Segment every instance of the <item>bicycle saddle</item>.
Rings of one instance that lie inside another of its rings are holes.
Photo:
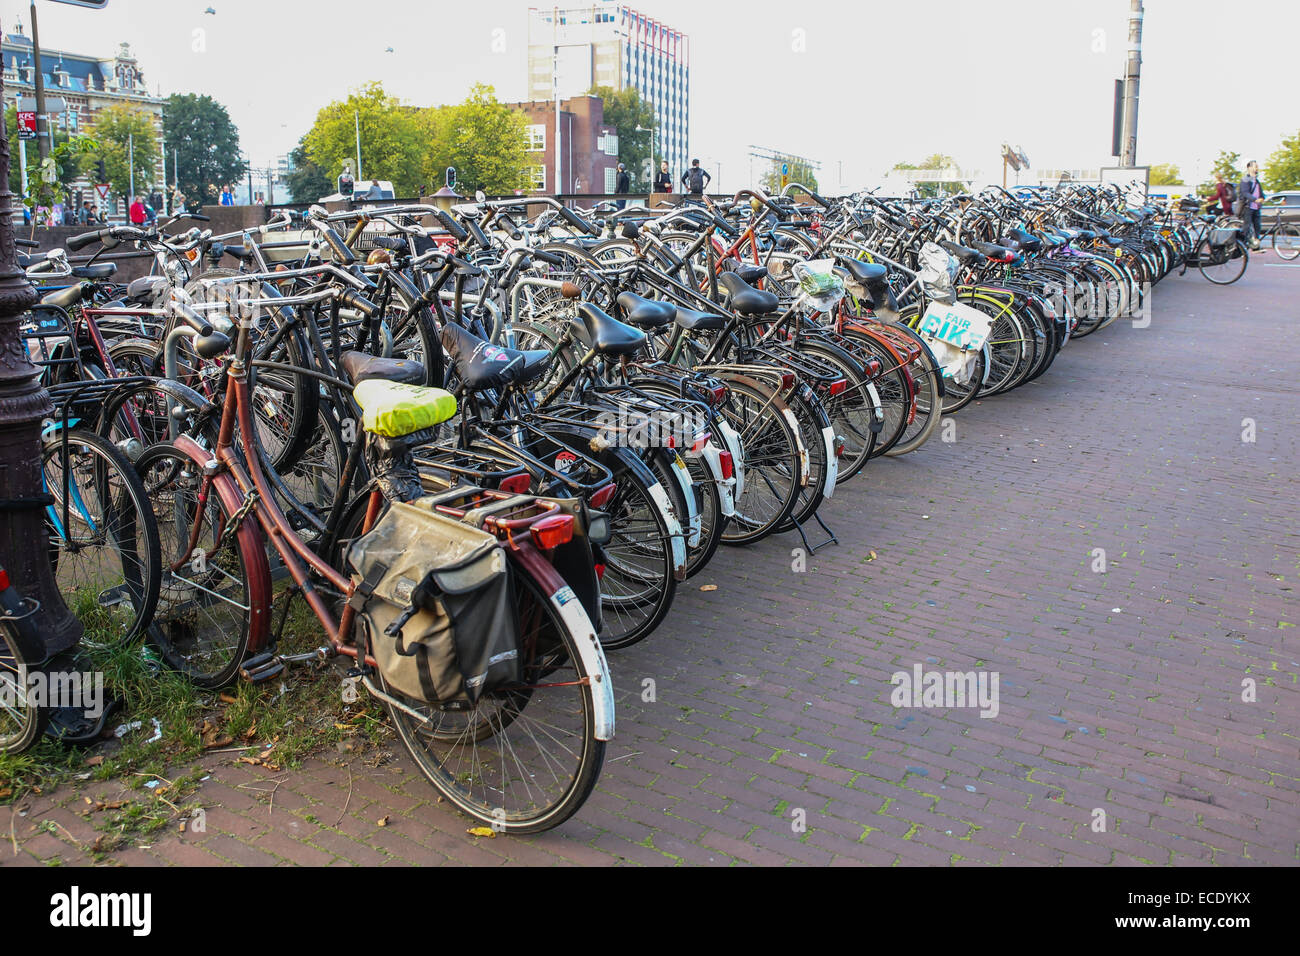
[[[143,276],[130,281],[126,289],[126,298],[130,301],[136,303],[147,303],[152,301],[168,289],[169,285],[167,278],[156,276]]]
[[[727,270],[738,276],[747,284],[752,284],[765,278],[768,274],[768,269],[764,266],[751,263],[746,263],[739,260],[731,259],[727,261]]]
[[[571,320],[571,328],[577,339],[598,353],[617,355],[631,355],[640,351],[646,342],[645,333],[613,318],[591,303],[584,302],[577,305],[578,318]]]
[[[725,289],[730,307],[737,313],[748,316],[768,314],[777,310],[779,301],[776,295],[770,292],[753,288],[734,272],[723,272],[718,277],[719,284]]]
[[[677,311],[675,306],[671,303],[647,299],[631,292],[622,292],[617,297],[617,304],[622,309],[627,322],[642,329],[658,329],[672,322]]]
[[[81,301],[83,294],[83,286],[79,283],[67,287],[61,290],[47,294],[40,300],[42,305],[51,306],[66,309],[71,307]]]
[[[863,285],[871,285],[884,279],[888,271],[887,267],[876,263],[871,263],[860,260],[847,258],[841,260],[839,264],[848,272],[852,279]]]
[[[694,310],[678,306],[676,310],[675,320],[677,325],[688,331],[701,330],[719,330],[725,327],[727,320],[724,316]]]
[[[944,249],[964,263],[973,265],[985,261],[988,257],[976,250],[947,240],[940,240],[938,244]]]
[[[364,381],[377,379],[399,383],[415,385],[423,384],[425,377],[425,368],[421,363],[408,360],[383,358],[349,350],[342,354],[340,364],[347,379],[355,386]]]
[[[354,387],[353,396],[363,413],[363,428],[368,432],[387,438],[400,438],[430,428],[455,416],[457,409],[455,397],[445,390],[387,381],[382,379],[369,379]]]
[[[441,344],[451,358],[454,366],[466,390],[477,391],[498,388],[511,384],[529,381],[544,372],[550,364],[550,353],[544,350],[531,350],[523,351],[496,346],[457,325],[448,323],[441,332]]]
[[[71,272],[73,276],[91,280],[105,279],[117,272],[117,264],[113,262],[102,262],[72,267]]]

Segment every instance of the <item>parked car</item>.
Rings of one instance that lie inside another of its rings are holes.
[[[1267,194],[1265,202],[1261,206],[1261,224],[1266,229],[1276,221],[1279,205],[1281,209],[1282,222],[1300,225],[1300,191],[1290,190]]]

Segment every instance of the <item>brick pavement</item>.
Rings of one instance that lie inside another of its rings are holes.
[[[325,754],[282,774],[208,758],[211,774],[195,796],[208,812],[206,833],[162,832],[110,855],[121,864],[878,864],[1297,864],[1300,833],[1300,716],[1296,581],[1300,572],[1296,467],[1300,390],[1292,378],[1300,343],[1294,322],[1300,272],[1262,254],[1239,285],[1218,289],[1193,274],[1160,284],[1149,329],[1120,324],[1068,347],[1043,380],[957,414],[955,442],[934,441],[912,457],[876,462],[824,507],[841,543],[810,556],[804,573],[792,571],[791,535],[720,555],[678,598],[667,624],[647,642],[612,657],[620,723],[597,792],[578,815],[557,832],[529,838],[474,839],[399,751],[376,768],[371,756]],[[19,851],[0,850],[1,865],[84,861],[97,833],[80,814],[85,795],[63,788],[33,801],[12,828]],[[918,664],[927,670],[997,672],[1001,712],[986,720],[971,709],[894,709],[889,676]],[[85,791],[112,799],[120,787],[105,782]],[[655,680],[656,702],[642,702],[642,679]],[[1256,441],[1243,442],[1243,419],[1255,420]],[[1245,679],[1256,681],[1255,702],[1242,701]],[[1105,549],[1106,573],[1093,571],[1097,548]]]

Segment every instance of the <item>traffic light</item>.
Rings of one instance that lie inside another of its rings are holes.
[[[96,164],[97,183],[107,183],[108,179],[106,168],[104,160],[100,159]]]

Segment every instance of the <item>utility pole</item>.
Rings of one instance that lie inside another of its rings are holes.
[[[54,407],[19,337],[19,317],[37,301],[36,293],[17,263],[9,186],[10,153],[5,124],[0,124],[0,563],[35,610],[31,624],[44,640],[46,652],[51,656],[77,646],[82,633],[80,621],[68,611],[53,576],[43,507],[48,499],[43,486],[40,437],[43,421],[54,416]],[[0,103],[3,99],[2,81],[0,77]]]
[[[553,195],[559,195],[566,191],[561,184],[561,122],[559,76],[559,63],[560,49],[558,41],[558,34],[559,18],[558,7],[554,7],[553,12],[553,35],[554,39],[553,58],[553,93],[555,120],[554,143],[555,168],[554,173],[554,180],[552,184]]]
[[[359,125],[359,110],[354,110],[355,135],[357,172],[356,173],[356,181],[359,185],[362,179],[361,150],[361,143]]]
[[[1124,128],[1122,144],[1121,167],[1132,167],[1136,165],[1137,122],[1141,56],[1141,40],[1144,11],[1142,0],[1131,0],[1131,10],[1129,18],[1129,34],[1128,57],[1125,82]]]
[[[129,217],[129,206],[134,200],[135,193],[134,164],[133,135],[133,131],[129,131],[129,166],[130,184],[128,192],[128,219]]]
[[[48,157],[50,149],[49,129],[45,106],[45,95],[37,19],[36,2],[32,0],[30,10],[32,33],[34,76],[34,93],[36,102],[37,122],[37,139],[39,158],[42,163]]]

